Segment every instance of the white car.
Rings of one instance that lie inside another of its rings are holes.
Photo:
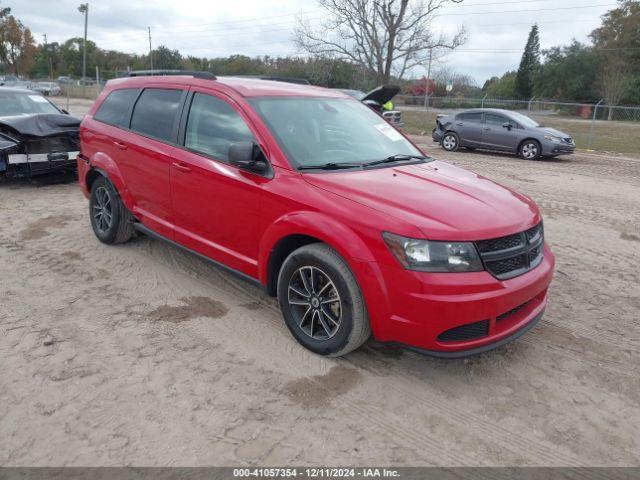
[[[61,90],[58,84],[54,82],[38,82],[34,89],[34,90],[39,92],[47,96],[57,96],[61,94]]]

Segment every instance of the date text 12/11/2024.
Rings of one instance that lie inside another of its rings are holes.
[[[306,468],[302,469],[294,468],[241,468],[232,470],[234,478],[299,478],[303,479],[320,478],[398,478],[400,475],[397,470],[385,468],[333,468],[318,467],[314,468]]]

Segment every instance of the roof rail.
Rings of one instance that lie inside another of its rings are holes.
[[[175,69],[173,70],[168,69],[164,70],[141,70],[129,71],[127,76],[131,77],[148,76],[165,76],[178,75],[191,76],[195,78],[199,78],[212,80],[216,80],[216,76],[209,72],[203,71],[183,70],[179,70]]]

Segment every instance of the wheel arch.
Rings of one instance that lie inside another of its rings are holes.
[[[101,153],[96,153],[91,159],[89,163],[90,167],[85,175],[85,180],[88,192],[91,192],[91,186],[99,176],[104,176],[112,183],[126,207],[133,212],[134,201],[128,189],[120,170],[115,161],[105,154]]]
[[[325,214],[317,212],[298,212],[286,215],[275,222],[265,231],[259,249],[259,272],[260,280],[269,295],[275,296],[277,285],[277,276],[284,261],[289,254],[298,248],[313,243],[324,243],[339,253],[350,266],[355,276],[358,276],[351,264],[353,259],[373,261],[373,254],[367,245],[352,228]]]
[[[285,259],[294,251],[306,245],[317,243],[326,243],[319,239],[319,238],[304,234],[290,234],[280,239],[273,247],[268,259],[266,284],[265,289],[268,295],[275,297],[277,294],[277,283],[278,275]]]
[[[104,177],[108,179],[108,176],[106,172],[99,168],[90,168],[87,172],[85,176],[85,181],[88,191],[91,192],[94,183],[100,176]]]

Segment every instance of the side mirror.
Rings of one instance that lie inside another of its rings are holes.
[[[258,157],[261,155],[260,147],[253,142],[249,141],[244,141],[233,143],[229,146],[228,155],[229,163],[241,169],[264,175],[269,169],[268,163],[263,159]]]
[[[502,124],[503,128],[505,128],[510,131],[512,129],[512,125],[508,122],[506,122]]]

